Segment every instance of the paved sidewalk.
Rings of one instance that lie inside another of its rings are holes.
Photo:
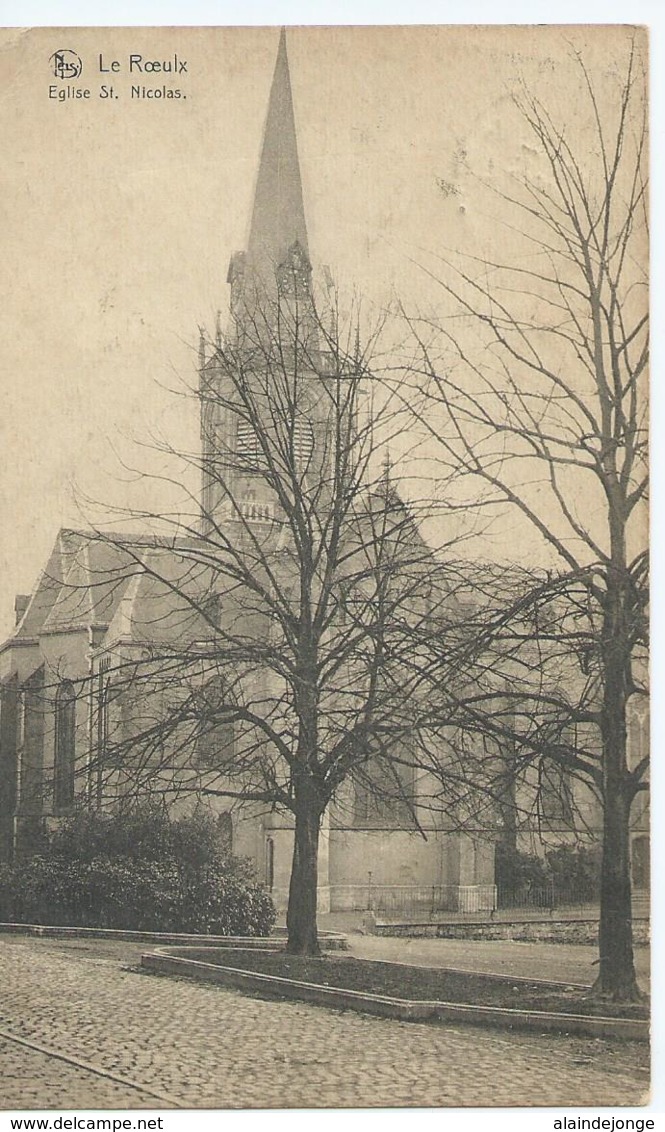
[[[450,967],[462,970],[502,974],[521,977],[592,985],[597,975],[598,948],[585,945],[488,940],[433,939],[374,936],[360,933],[361,915],[331,914],[318,916],[320,930],[344,931],[348,936],[349,950],[358,957],[432,967]],[[639,983],[646,991],[649,986],[650,950],[646,947],[637,947],[634,952]]]

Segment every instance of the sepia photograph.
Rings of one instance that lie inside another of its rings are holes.
[[[2,259],[0,560],[0,1110],[146,1110],[622,1108],[650,1103],[650,906],[648,596],[649,165],[648,28],[613,24],[0,28]]]

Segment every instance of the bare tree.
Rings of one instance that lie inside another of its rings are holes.
[[[418,344],[419,425],[437,442],[442,506],[455,513],[511,522],[512,547],[523,545],[523,561],[543,564],[542,580],[495,618],[495,640],[512,660],[492,663],[512,687],[498,731],[515,731],[525,758],[551,758],[591,781],[600,791],[604,813],[598,993],[626,1000],[638,996],[633,962],[629,839],[631,803],[645,787],[646,755],[630,763],[627,752],[627,715],[645,695],[647,578],[646,525],[648,315],[646,281],[647,203],[645,77],[638,47],[633,43],[622,76],[594,76],[578,55],[579,94],[576,123],[559,124],[544,101],[523,87],[515,102],[537,161],[526,178],[488,185],[516,251],[512,260],[453,255],[433,270],[445,298],[446,316],[439,326],[419,317],[409,319]],[[555,684],[545,676],[564,641],[575,664],[562,696],[561,666]],[[567,718],[587,727],[587,741],[580,745],[555,740]],[[560,722],[548,726],[548,701]],[[536,663],[536,649],[547,658]]]
[[[382,452],[402,423],[396,400],[372,389],[380,384],[355,331],[342,337],[334,313],[318,318],[295,248],[290,269],[274,292],[245,290],[230,335],[201,340],[199,398],[202,424],[201,454],[172,453],[201,475],[203,505],[193,492],[191,517],[132,512],[151,533],[129,538],[98,531],[87,540],[109,550],[96,582],[102,591],[122,593],[126,609],[95,654],[93,751],[81,769],[99,806],[114,798],[156,793],[241,799],[245,805],[292,814],[294,842],[288,909],[288,950],[316,954],[317,859],[322,816],[349,776],[414,812],[406,751],[423,742],[432,673],[414,651],[414,636],[444,595],[433,596],[434,556],[420,535],[413,513],[400,497]]]

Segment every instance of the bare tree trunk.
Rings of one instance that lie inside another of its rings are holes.
[[[308,797],[306,788],[296,811],[294,845],[287,916],[288,937],[286,950],[291,954],[306,955],[320,955],[317,930],[318,845],[320,829],[320,813]]]
[[[626,707],[629,691],[630,649],[627,642],[626,623],[628,595],[623,570],[609,573],[603,629],[604,682],[601,721],[603,752],[603,847],[601,876],[599,943],[599,974],[594,987],[594,994],[620,1001],[633,1001],[641,997],[636,978],[633,951],[630,860],[630,809],[634,794],[628,775],[626,752]]]
[[[629,831],[630,800],[621,783],[615,782],[607,791],[604,808],[599,940],[599,974],[593,988],[594,994],[618,1001],[634,1001],[641,998],[635,974],[632,933]]]

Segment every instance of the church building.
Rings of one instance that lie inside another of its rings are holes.
[[[229,269],[231,331],[200,337],[201,478],[200,529],[172,539],[154,534],[104,537],[84,531],[61,530],[33,594],[16,598],[16,628],[0,650],[0,861],[41,848],[47,832],[80,807],[111,810],[152,783],[156,793],[167,761],[156,723],[168,688],[175,703],[191,703],[196,691],[192,675],[197,665],[205,685],[206,643],[219,606],[245,631],[255,615],[230,588],[221,593],[214,570],[205,568],[205,547],[233,546],[236,537],[262,548],[271,537],[270,553],[279,561],[279,496],[265,471],[265,438],[253,417],[257,405],[263,405],[276,439],[303,475],[318,476],[329,455],[330,406],[322,387],[330,364],[312,300],[310,252],[285,36],[282,31],[269,101],[246,248],[232,256]],[[408,806],[349,777],[345,779],[323,815],[318,863],[319,910],[376,909],[385,913],[425,915],[439,907],[468,913],[494,907],[494,828],[458,830],[446,815],[419,801],[419,781],[414,781]],[[262,804],[257,792],[245,803],[208,789],[211,742],[233,748],[233,734],[218,727],[196,739],[198,760],[190,778],[168,783],[160,793],[179,812],[202,804],[216,813],[235,854],[248,857],[279,908],[286,905],[293,850],[293,819],[280,805]],[[140,708],[143,736],[148,715],[154,708],[155,742],[151,752],[144,745],[135,777],[128,762],[112,770],[107,756],[118,734],[127,750]],[[158,653],[162,659],[161,687],[150,696],[130,694],[140,668],[154,664]],[[183,689],[175,669],[167,671],[170,642],[194,657]],[[279,371],[271,369],[271,351],[286,321],[297,345],[282,351]],[[266,699],[279,693],[259,672],[250,674]],[[125,695],[119,696],[113,682],[119,669],[126,673]],[[270,646],[270,625],[256,616],[258,628]],[[277,409],[285,404],[287,431]],[[238,366],[244,366],[244,387],[238,379]]]

